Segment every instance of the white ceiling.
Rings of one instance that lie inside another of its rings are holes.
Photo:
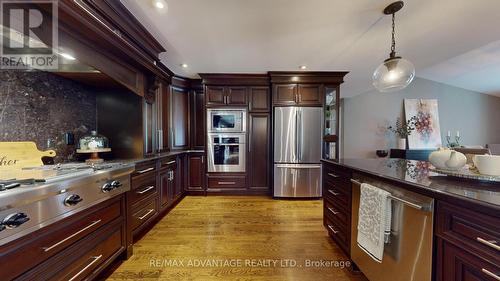
[[[120,0],[165,47],[168,51],[160,55],[161,60],[176,74],[196,78],[198,73],[214,72],[263,73],[270,70],[298,70],[299,65],[307,65],[308,70],[322,70],[326,71],[345,70],[350,71],[342,88],[342,95],[346,98],[372,89],[371,76],[374,69],[388,56],[390,43],[390,16],[383,16],[382,10],[392,0],[250,0],[167,0],[168,11],[160,11],[153,7],[153,0]],[[489,77],[499,77],[499,44],[493,42],[500,39],[500,0],[407,0],[403,9],[396,14],[397,50],[399,54],[413,62],[418,76],[470,89],[492,93],[500,92],[500,79],[489,84]],[[496,59],[482,59],[487,55],[496,55]],[[185,69],[179,66],[183,63],[190,65]],[[467,67],[469,63],[474,64],[474,68]],[[490,53],[489,45],[493,48],[494,53]],[[478,69],[483,74],[475,74]]]

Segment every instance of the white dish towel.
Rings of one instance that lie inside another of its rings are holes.
[[[360,200],[358,226],[357,243],[360,248],[376,261],[381,263],[382,261],[384,249],[384,245],[388,240],[390,234],[391,222],[391,202],[390,193],[382,189],[376,187],[369,184],[363,183],[360,188]]]

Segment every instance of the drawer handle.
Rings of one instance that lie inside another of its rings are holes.
[[[338,193],[337,193],[332,190],[328,190],[328,192],[335,196],[338,196],[340,194]]]
[[[153,167],[151,167],[146,169],[138,171],[137,172],[138,174],[142,174],[153,170],[156,168]]]
[[[236,184],[236,182],[218,182],[219,185],[232,185]]]
[[[101,221],[101,219],[98,220],[93,222],[89,225],[76,232],[62,240],[56,243],[49,247],[43,247],[44,252],[47,252],[60,245],[76,236],[85,231],[100,223]]]
[[[174,161],[170,161],[165,164],[168,165],[176,163],[175,159]]]
[[[140,191],[135,192],[138,194],[143,194],[149,191],[150,190],[155,188],[155,186],[149,186],[144,189]]]
[[[329,211],[335,215],[337,215],[339,212],[334,211],[334,209],[330,207],[328,207]]]
[[[100,259],[101,259],[103,255],[98,255],[100,256],[96,256],[90,257],[93,259],[90,263],[77,273],[71,278],[67,281],[73,281],[75,279],[89,268]]]
[[[494,249],[498,251],[500,251],[500,246],[496,244],[498,242],[494,240],[491,240],[489,241],[479,237],[477,237],[476,240],[481,243]]]
[[[148,216],[153,212],[154,212],[154,209],[150,209],[147,213],[140,217],[137,218],[140,220],[142,220]]]
[[[328,175],[335,178],[339,178],[340,176],[337,175],[332,173],[328,173]]]
[[[482,268],[481,271],[487,275],[495,279],[495,280],[499,280],[500,281],[500,276],[499,276],[492,272],[486,269]]]
[[[339,233],[337,232],[339,231],[337,231],[332,227],[334,226],[328,225],[328,228],[335,234]]]

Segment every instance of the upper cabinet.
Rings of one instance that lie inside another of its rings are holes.
[[[338,85],[343,82],[343,78],[348,72],[269,72],[271,79],[273,94],[273,105],[278,106],[292,106],[296,105],[303,106],[324,106],[325,89],[325,85]]]
[[[255,87],[250,87],[249,90],[249,111],[252,112],[269,112],[270,110],[270,88],[267,86],[257,86]]]
[[[170,97],[171,103],[170,109],[171,113],[171,149],[185,149],[189,148],[189,105],[190,101],[189,94],[189,81],[185,79],[174,77],[172,80],[172,86],[170,91],[171,99]]]
[[[250,107],[250,112],[254,109],[257,111],[268,111],[269,103],[269,79],[267,75],[245,74],[200,74],[204,86],[206,103],[206,107],[223,107],[227,106],[236,107]]]
[[[190,96],[191,100],[190,105],[190,113],[191,111],[190,120],[191,146],[192,149],[204,150],[205,146],[205,130],[206,126],[205,117],[205,97],[201,83],[201,81],[197,80],[192,80],[191,87]]]

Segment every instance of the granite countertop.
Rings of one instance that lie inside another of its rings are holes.
[[[474,203],[478,203],[490,207],[500,209],[500,182],[482,182],[471,180],[454,178],[439,174],[429,171],[430,163],[426,161],[419,161],[400,159],[348,159],[328,160],[324,159],[322,161],[340,165],[351,169],[386,179],[399,181],[412,186],[426,194],[436,197],[441,196],[450,196],[456,198],[467,200]]]
[[[174,156],[181,154],[188,153],[203,153],[206,151],[202,150],[176,150],[174,151],[164,152],[148,156],[141,158],[132,159],[118,160],[114,160],[112,161],[132,162],[137,164],[142,162],[159,159],[167,157]]]

